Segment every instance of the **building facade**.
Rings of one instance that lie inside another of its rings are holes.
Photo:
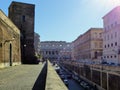
[[[74,60],[86,61],[90,60],[89,61],[93,60],[91,61],[96,61],[100,60],[99,61],[101,60],[102,52],[103,48],[102,50],[103,41],[102,36],[103,29],[101,28],[90,28],[87,32],[82,35],[79,36],[76,40],[72,42],[73,48],[73,55],[72,55]]]
[[[21,36],[21,53],[22,63],[33,63],[35,62],[34,58],[35,59],[34,55],[35,57],[34,42],[34,25],[35,9],[35,5],[33,4],[29,4],[18,2],[13,1],[9,7],[9,17],[20,30]]]
[[[59,60],[71,60],[72,58],[72,44],[67,42],[65,46],[60,50],[59,55]]]
[[[15,26],[7,16],[0,10],[0,68],[10,66],[21,64],[21,59],[20,55],[21,56],[20,41],[20,33],[19,29]]]
[[[45,42],[41,42],[40,45],[40,52],[44,60],[45,59],[49,59],[51,61],[55,61],[55,62],[59,60],[62,60],[65,59],[63,60],[68,59],[71,57],[71,53],[69,52],[71,52],[69,48],[70,47],[70,43],[68,43],[64,41],[43,41]]]
[[[103,60],[107,62],[108,63],[120,64],[120,6],[117,7],[112,10],[107,14],[103,17],[104,30],[103,37],[104,37],[103,40]]]

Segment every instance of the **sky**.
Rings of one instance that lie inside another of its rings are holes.
[[[26,3],[35,4],[35,32],[37,32],[40,36],[40,40],[43,41],[64,41],[71,42],[75,40],[79,35],[83,34],[88,30],[91,28],[103,28],[103,22],[102,17],[104,16],[114,8],[119,5],[120,5],[120,0],[16,0],[14,1],[22,2]],[[0,0],[0,8],[8,17],[8,8],[12,1],[13,0]]]

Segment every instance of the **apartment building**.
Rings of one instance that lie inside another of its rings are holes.
[[[74,41],[72,42],[73,48],[73,55],[72,55],[75,60],[81,60],[85,61],[92,60],[96,61],[100,60],[99,61],[101,60],[102,52],[103,48],[102,50],[103,41],[102,37],[103,29],[101,28],[90,28],[88,31],[81,35]]]
[[[103,60],[107,62],[108,63],[120,64],[120,6],[119,6],[115,8],[108,13],[103,17],[103,23],[104,27],[103,38],[104,36],[103,41]]]

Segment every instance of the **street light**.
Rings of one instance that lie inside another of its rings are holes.
[[[23,51],[22,49],[23,55],[23,62],[27,63],[25,61],[26,59],[26,46],[28,45],[24,44],[23,47]]]

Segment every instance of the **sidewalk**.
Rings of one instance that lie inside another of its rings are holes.
[[[35,82],[41,71],[42,67],[44,64],[39,63],[41,64],[37,65],[22,65],[10,67],[4,69],[0,69],[0,90],[32,90],[33,87]]]

